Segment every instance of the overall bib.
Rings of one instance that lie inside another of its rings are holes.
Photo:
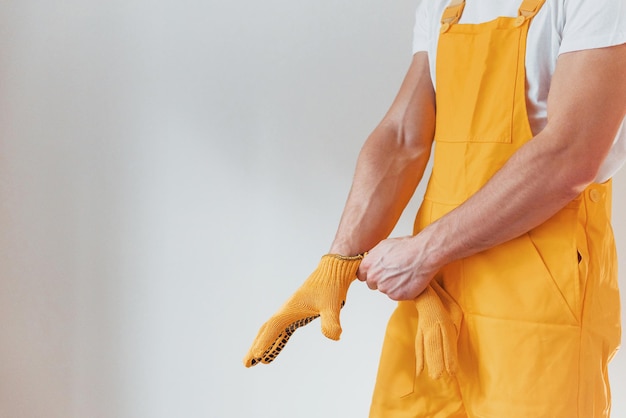
[[[593,184],[549,220],[519,237],[483,252],[447,265],[435,278],[460,306],[464,314],[458,340],[459,369],[456,375],[432,380],[425,371],[416,377],[414,343],[418,317],[413,301],[400,302],[388,324],[369,418],[463,417],[484,418],[589,418],[609,416],[611,400],[606,366],[619,346],[621,328],[615,247],[610,221],[611,181],[603,184]],[[483,24],[458,24],[465,2],[454,0],[443,14],[436,66],[436,97],[437,111],[433,169],[423,201],[415,220],[415,233],[461,204],[483,186],[514,152],[533,137],[526,110],[525,73],[526,38],[532,20],[545,0],[523,0],[517,17],[501,17]]]

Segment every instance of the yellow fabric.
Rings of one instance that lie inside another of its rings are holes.
[[[445,10],[442,16],[441,21],[443,25],[447,24],[449,25],[457,22],[460,18],[462,14],[465,4],[465,0],[452,0],[449,6]]]
[[[414,344],[419,329],[420,315],[412,302],[401,302],[389,321],[382,352],[369,418],[475,418],[596,418],[609,416],[611,399],[606,366],[619,346],[621,331],[615,248],[610,222],[611,181],[593,185],[542,225],[517,238],[486,251],[447,265],[435,279],[463,312],[458,341],[458,370],[454,376],[446,375],[436,380],[415,371],[417,362]],[[524,0],[519,17],[504,17],[477,25],[450,24],[440,36],[436,67],[437,120],[433,169],[424,199],[415,220],[415,233],[461,204],[482,187],[519,147],[532,138],[526,110],[525,73],[526,35],[533,16],[543,4],[543,0]]]
[[[418,321],[415,342],[416,374],[419,375],[426,367],[431,378],[438,379],[445,373],[455,375],[457,367],[457,340],[463,313],[460,308],[435,280],[415,300],[415,307],[418,314]]]
[[[348,257],[335,254],[328,254],[323,256],[317,268],[300,287],[274,315],[261,327],[256,338],[244,359],[244,366],[250,367],[260,363],[268,364],[276,358],[294,332],[300,327],[306,325],[315,319],[321,316],[321,329],[323,334],[330,339],[338,340],[342,331],[339,318],[340,310],[343,306],[349,286],[356,277],[357,270],[363,257],[362,255]]]

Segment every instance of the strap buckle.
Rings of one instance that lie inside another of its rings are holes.
[[[527,19],[529,19],[535,16],[539,11],[545,2],[545,0],[523,0],[523,1],[519,8],[518,15]]]
[[[458,22],[463,12],[465,5],[465,0],[452,0],[446,9],[445,9],[441,19],[441,32],[443,33],[447,31],[450,27],[452,25]]]

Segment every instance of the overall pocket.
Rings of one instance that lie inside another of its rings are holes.
[[[464,25],[454,25],[450,32],[440,37],[438,57],[444,51],[455,59],[437,65],[436,81],[437,101],[436,128],[435,139],[442,142],[461,142],[512,143],[513,110],[518,72],[519,48],[482,48],[478,46],[494,44],[519,46],[521,34],[520,30],[487,30],[480,33],[463,33]],[[490,64],[497,61],[497,67]]]
[[[565,209],[543,225],[517,238],[463,260],[462,266],[463,284],[461,292],[463,309],[470,313],[495,318],[551,324],[579,325],[581,316],[581,292],[579,276],[579,267],[574,228],[566,221],[571,215],[575,217],[575,210]]]

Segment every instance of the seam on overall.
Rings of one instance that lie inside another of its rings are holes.
[[[551,322],[546,322],[527,320],[516,318],[505,318],[475,313],[464,311],[464,316],[469,316],[483,318],[491,320],[510,322],[518,323],[533,324],[539,324],[554,327],[565,327],[581,329],[583,328],[578,324],[557,323]]]
[[[585,325],[587,295],[589,282],[589,266],[588,264],[587,273],[587,277],[585,277],[584,286],[582,290],[581,301],[581,325],[579,335],[579,345],[578,343],[579,356],[577,366],[578,368],[577,373],[578,377],[577,382],[577,403],[576,407],[577,411],[577,417],[581,417],[581,403],[583,398],[581,392],[581,372],[582,368],[581,365],[583,361],[582,354],[583,333],[583,329]],[[588,203],[585,197],[586,190],[581,201],[581,205],[579,210],[584,210],[585,217],[584,222],[585,239],[587,248],[587,264],[593,260],[592,252],[596,250],[591,245],[588,232],[587,234],[589,219],[589,210]]]
[[[514,139],[514,135],[515,129],[513,121],[515,121],[516,106],[515,105],[517,96],[519,89],[518,85],[519,81],[520,74],[520,65],[524,70],[524,84],[525,82],[525,61],[526,49],[524,46],[524,54],[522,54],[522,47],[524,42],[523,33],[519,35],[518,44],[517,61],[518,65],[516,67],[515,81],[513,101],[511,108],[511,113],[510,118],[512,122],[510,128],[511,143],[515,143]],[[526,98],[526,94],[525,83],[524,85],[523,91],[524,93],[524,108],[525,106]],[[527,110],[523,109],[527,115],[528,115]],[[527,21],[524,25],[528,25]],[[520,63],[521,59],[524,62]],[[527,28],[526,33],[527,35]]]
[[[546,272],[547,272],[550,279],[552,285],[556,290],[562,302],[567,308],[572,317],[577,325],[581,325],[582,319],[582,313],[581,316],[581,320],[577,317],[576,313],[568,301],[552,271],[550,269],[544,257],[536,243],[533,239],[529,232],[527,234],[528,240],[534,248],[535,252],[542,263]]]

